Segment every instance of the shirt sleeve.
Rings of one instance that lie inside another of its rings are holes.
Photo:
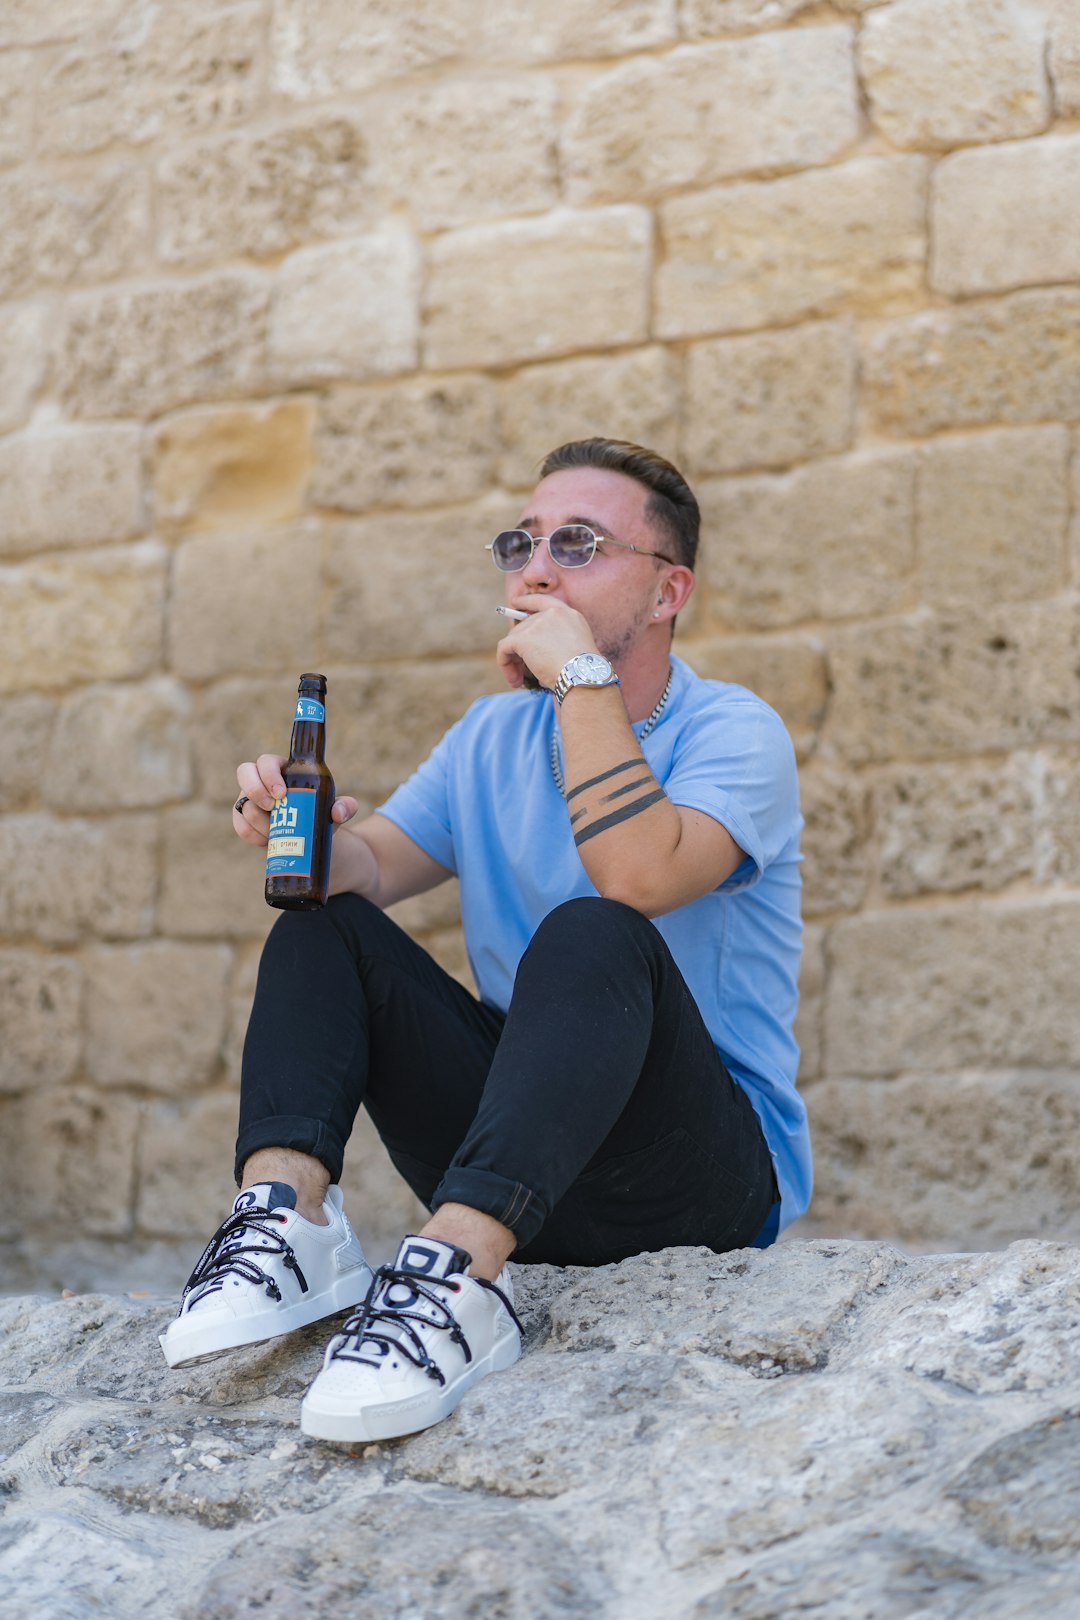
[[[451,766],[456,738],[461,722],[457,722],[443,737],[428,757],[416,770],[376,811],[394,823],[428,855],[456,876],[458,871],[450,803]]]
[[[663,786],[672,803],[704,812],[723,825],[747,857],[721,887],[727,892],[750,887],[776,859],[794,848],[802,825],[793,745],[780,717],[762,701],[746,693],[702,714],[687,729]]]

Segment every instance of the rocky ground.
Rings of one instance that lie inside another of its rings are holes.
[[[906,1256],[881,1243],[815,1240],[719,1257],[702,1250],[673,1250],[602,1270],[517,1269],[528,1351],[517,1367],[480,1385],[452,1420],[420,1437],[351,1449],[304,1440],[297,1429],[297,1400],[319,1364],[325,1327],[170,1373],[156,1343],[172,1307],[165,1300],[100,1295],[0,1300],[0,1617],[196,1620],[376,1615],[413,1620],[655,1619],[812,1620],[1075,1620],[1080,1611],[1080,1248],[1030,1241],[990,1255]]]

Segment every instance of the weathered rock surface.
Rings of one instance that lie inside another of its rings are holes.
[[[517,1268],[528,1352],[516,1368],[481,1385],[447,1424],[403,1441],[347,1449],[304,1440],[297,1427],[297,1399],[319,1365],[323,1327],[170,1373],[155,1343],[171,1309],[167,1302],[121,1296],[8,1299],[0,1309],[0,1616],[164,1613],[179,1620],[312,1614],[462,1617],[648,1616],[785,1620],[797,1613],[834,1620],[1074,1618],[1080,1568],[1080,1248],[1022,1241],[1003,1253],[909,1257],[879,1243],[790,1241],[767,1253],[672,1250],[596,1271]]]

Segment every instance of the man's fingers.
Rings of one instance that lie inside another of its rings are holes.
[[[234,830],[241,839],[257,847],[265,847],[268,842],[269,815],[258,808],[252,799],[245,795],[241,795],[233,806],[232,817]]]
[[[260,809],[269,812],[277,800],[284,796],[286,789],[281,773],[284,761],[282,756],[263,754],[254,762],[246,761],[237,768],[236,776],[240,795],[247,795],[252,803]]]
[[[331,819],[335,825],[342,825],[355,817],[359,809],[359,803],[352,797],[344,796],[337,799],[331,809]]]

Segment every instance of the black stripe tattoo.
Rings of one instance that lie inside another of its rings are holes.
[[[630,783],[626,784],[599,798],[598,803],[604,804],[647,785],[653,780],[650,773]]]
[[[659,789],[616,810],[585,828],[575,836],[575,845],[579,846],[586,841],[608,829],[638,814],[665,797],[663,789]]]
[[[567,792],[566,796],[567,802],[581,793],[595,786],[620,773],[633,768],[640,768],[644,762],[639,756],[638,758],[626,761],[580,784]]]
[[[586,808],[582,808],[569,817],[571,827],[589,813]]]

